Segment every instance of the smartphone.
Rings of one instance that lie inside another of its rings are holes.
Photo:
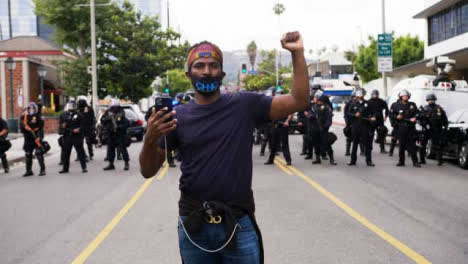
[[[168,95],[164,94],[166,95],[162,95],[159,97],[155,98],[155,110],[158,111],[162,110],[163,108],[167,108],[167,111],[165,111],[165,114],[172,112],[173,108],[172,102],[172,98]],[[166,121],[166,122],[172,120],[172,117]]]

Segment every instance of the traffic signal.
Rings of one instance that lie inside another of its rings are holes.
[[[277,91],[279,92],[282,91],[282,88],[279,84],[277,87]]]
[[[167,84],[166,83],[164,92],[168,94],[169,94],[169,85]]]
[[[247,73],[247,68],[246,64],[242,64],[242,73],[245,74]]]

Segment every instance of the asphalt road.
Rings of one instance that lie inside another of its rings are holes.
[[[344,164],[349,160],[344,155],[344,143],[342,138],[334,145],[338,166],[334,167],[327,164],[313,165],[299,156],[301,137],[296,135],[289,138],[293,155],[293,167],[286,168],[278,158],[277,165],[265,166],[266,157],[258,157],[259,149],[254,146],[254,190],[257,208],[257,219],[263,232],[266,264],[305,263],[468,263],[468,172],[450,163],[438,168],[433,160],[421,170],[413,167],[395,168],[397,157],[390,158],[381,154],[374,153],[375,168],[366,167],[362,158],[358,158],[358,166],[350,168]],[[16,167],[7,175],[0,174],[0,264],[26,263],[99,263],[180,263],[177,238],[177,184],[179,168],[165,170],[155,179],[147,181],[138,174],[137,159],[141,144],[136,142],[130,147],[131,171],[123,171],[123,162],[117,163],[117,171],[103,172],[104,149],[97,149],[95,160],[89,163],[89,173],[82,175],[78,161],[71,164],[71,174],[59,175],[58,153],[46,158],[48,176],[21,178],[24,167]],[[38,168],[36,162],[33,167],[37,174]],[[336,128],[337,134],[341,137],[340,128]]]

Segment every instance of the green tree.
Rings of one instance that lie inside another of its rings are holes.
[[[399,37],[393,41],[393,68],[397,68],[423,59],[424,55],[424,42],[419,40],[419,36],[413,37],[409,35]]]
[[[33,0],[36,15],[41,16],[45,23],[54,26],[56,31],[53,39],[60,45],[66,47],[67,51],[77,56],[82,57],[88,56],[91,44],[90,23],[90,8],[86,6],[78,6],[76,5],[89,3],[89,1],[77,0]],[[116,4],[110,6],[96,7],[96,30],[98,35],[105,25],[110,13],[119,8]],[[96,0],[96,4],[103,4],[108,2],[108,0]]]
[[[243,81],[247,90],[252,91],[261,91],[267,89],[271,87],[276,87],[275,62],[276,50],[267,51],[263,50],[260,53],[262,60],[258,64],[258,75],[247,75]],[[279,81],[283,83],[281,86],[283,90],[288,93],[291,88],[292,84],[292,78],[282,78],[280,74],[292,72],[292,66],[287,67],[280,67],[278,72],[279,72],[280,77]]]
[[[409,64],[423,59],[424,55],[424,42],[420,41],[418,37],[412,37],[409,35],[401,36],[393,40],[393,66],[394,68]],[[359,46],[359,50],[355,57],[354,64],[356,70],[359,74],[364,83],[380,78],[381,74],[378,72],[377,65],[377,42],[375,38],[369,35],[369,40],[370,44],[366,46],[363,45]],[[349,58],[353,59],[351,53]]]
[[[180,36],[176,32],[170,31],[162,31],[159,23],[156,17],[151,17],[143,16],[134,10],[132,5],[128,2],[124,2],[122,8],[114,11],[108,21],[110,23],[102,33],[100,49],[100,64],[103,65],[102,72],[102,86],[106,87],[108,94],[136,102],[142,98],[149,96],[152,92],[151,84],[156,76],[162,76],[167,70],[177,68],[183,68],[185,56],[189,46],[188,42],[180,47],[169,43],[175,43]]]
[[[189,47],[188,43],[179,46],[175,44],[181,36],[173,31],[163,31],[156,17],[143,16],[139,13],[134,11],[133,5],[126,1],[120,6],[116,3],[103,7],[96,7],[96,21],[98,48],[98,93],[101,98],[109,94],[124,99],[128,99],[135,102],[142,98],[149,96],[152,92],[150,85],[156,76],[162,76],[168,69],[183,68],[187,51]],[[57,30],[55,37],[56,41],[82,60],[80,66],[84,61],[89,61],[90,53],[89,7],[77,7],[76,4],[83,4],[83,0],[34,0],[36,7],[36,13],[44,18],[45,22],[54,26]],[[89,83],[82,81],[77,78],[69,78],[64,87],[66,92],[74,93],[77,87],[82,87],[82,90],[88,90]],[[72,63],[63,63],[63,71],[74,76],[88,76],[82,67],[71,67]],[[108,0],[97,0],[96,3],[108,2]]]
[[[185,72],[184,70],[180,69],[172,69],[174,70],[169,70],[169,86],[170,96],[174,96],[178,93],[183,93],[192,88],[192,85],[190,80],[186,77]],[[165,87],[165,83],[157,90],[160,92],[164,92]],[[165,78],[162,79],[165,80]]]
[[[85,58],[78,58],[75,60],[66,60],[58,62],[60,74],[62,76],[62,84],[64,91],[66,95],[75,97],[79,95],[85,95],[89,93],[91,80],[91,75],[87,73],[87,68],[89,64],[89,60]]]

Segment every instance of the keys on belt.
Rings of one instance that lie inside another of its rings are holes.
[[[222,221],[222,217],[219,215],[215,215],[208,202],[204,202],[203,205],[204,210],[205,208],[205,214],[206,214],[204,218],[205,221],[210,224],[220,224]]]

